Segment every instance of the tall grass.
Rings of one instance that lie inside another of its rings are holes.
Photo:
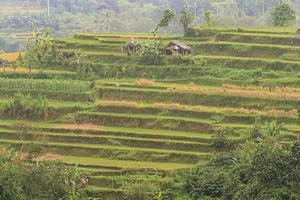
[[[77,81],[55,80],[47,80],[25,79],[12,79],[0,78],[0,89],[9,90],[9,89],[24,90],[32,90],[37,91],[41,90],[46,91],[60,91],[73,92],[82,93],[88,91],[92,87],[90,82],[82,81]]]
[[[48,108],[49,110],[48,100],[44,97],[42,97],[34,98],[29,95],[24,95],[20,93],[18,93],[11,97],[10,100],[4,106],[3,110],[3,114],[6,115],[13,117],[20,118],[24,119],[30,117],[37,118],[42,117],[46,119],[47,119],[48,115]]]

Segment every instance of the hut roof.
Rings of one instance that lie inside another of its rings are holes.
[[[190,47],[184,43],[177,40],[173,40],[171,41],[169,46],[173,44],[174,45],[175,45],[183,49],[184,49],[188,50],[192,48]]]

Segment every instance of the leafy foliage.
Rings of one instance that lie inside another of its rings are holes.
[[[262,130],[263,136],[268,137],[276,137],[280,135],[281,131],[282,128],[284,124],[283,123],[279,124],[277,121],[273,121],[271,122],[265,122],[263,128],[262,126]]]
[[[77,184],[81,176],[81,174],[74,168],[70,168],[56,161],[34,161],[24,160],[21,155],[11,148],[0,148],[0,199],[13,200],[38,199],[43,200],[49,199],[74,200],[80,199],[80,195]]]
[[[295,11],[292,8],[289,4],[283,3],[282,3],[274,10],[273,15],[273,26],[277,26],[282,27],[289,26],[291,22],[292,21],[296,19]]]
[[[229,128],[216,128],[214,131],[214,133],[212,139],[212,147],[213,147],[218,151],[227,150],[225,149],[230,149],[232,145],[230,139],[229,141],[229,136],[233,134],[233,130]]]
[[[67,62],[68,68],[69,66],[72,70],[76,71],[79,78],[80,79],[89,80],[93,80],[95,77],[95,65],[92,63],[88,61],[88,57],[84,54],[76,53],[69,61],[68,59],[64,62]]]
[[[43,117],[46,119],[48,115],[48,100],[44,97],[33,98],[29,95],[24,95],[20,93],[16,93],[9,101],[4,107],[3,111],[9,115],[13,117],[19,118],[38,117]]]
[[[151,65],[158,65],[162,64],[163,60],[162,45],[160,40],[154,39],[150,39],[146,41],[137,42],[136,46],[137,48],[137,54],[140,58],[140,63]]]
[[[180,18],[180,24],[182,25],[184,32],[185,35],[187,35],[189,26],[191,25],[194,19],[194,16],[189,13],[185,8],[184,10],[182,10]]]
[[[26,52],[25,56],[21,59],[20,65],[26,67],[30,68],[45,67],[55,67],[59,62],[61,58],[60,54],[57,47],[56,41],[50,36],[50,32],[49,30],[45,30],[43,31],[39,31],[37,32],[33,31],[32,36],[29,40],[27,45]]]
[[[153,31],[153,33],[156,33],[160,28],[164,28],[168,27],[171,22],[175,17],[175,15],[174,11],[170,10],[171,9],[166,9],[164,12],[162,17],[159,22],[156,26]]]
[[[212,22],[211,13],[210,11],[206,11],[204,14],[204,18],[205,18],[206,25],[210,26]]]
[[[230,154],[226,153],[217,154],[210,164],[205,167],[195,167],[185,174],[185,189],[192,199],[226,199],[237,200],[242,199],[249,200],[272,199],[276,200],[297,199],[300,197],[299,186],[300,177],[299,174],[300,170],[299,153],[299,142],[296,142],[290,146],[284,146],[278,142],[275,137],[266,137],[260,140],[250,140],[237,151]],[[271,128],[272,132],[269,136],[274,136],[278,134],[277,127],[277,123],[273,122],[271,127],[276,127],[275,129]]]

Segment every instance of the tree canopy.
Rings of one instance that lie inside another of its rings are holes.
[[[282,27],[289,26],[296,18],[295,12],[292,7],[289,4],[283,3],[276,7],[276,8],[273,13],[273,26],[280,26]]]

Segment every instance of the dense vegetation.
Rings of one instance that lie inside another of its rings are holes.
[[[11,148],[0,148],[0,168],[1,172],[0,177],[0,198],[10,200],[45,199],[80,199],[79,189],[78,185],[80,181],[81,175],[79,171],[75,168],[70,168],[59,162],[55,161],[43,160],[41,149],[33,145],[27,148],[28,153],[18,152]]]

